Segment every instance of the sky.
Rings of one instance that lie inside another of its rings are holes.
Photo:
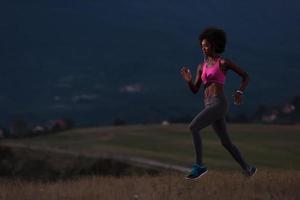
[[[50,118],[73,117],[79,121],[86,120],[91,124],[109,123],[116,118],[125,118],[133,121],[162,119],[184,115],[193,115],[198,112],[201,104],[201,93],[197,96],[190,93],[179,74],[180,67],[188,65],[194,73],[197,64],[203,60],[197,39],[200,32],[207,26],[216,26],[224,29],[228,37],[228,43],[224,57],[230,58],[250,74],[251,81],[246,91],[244,105],[238,108],[231,105],[231,113],[253,112],[259,104],[274,105],[284,103],[299,93],[299,66],[297,59],[300,55],[299,1],[239,1],[235,0],[225,1],[139,1],[106,1],[94,0],[86,1],[80,0],[68,1],[64,0],[38,1],[5,0],[0,2],[0,35],[1,39],[0,56],[0,119],[0,125],[4,126],[15,116],[25,116],[30,120],[42,121]],[[228,74],[225,92],[229,99],[231,94],[239,85],[240,79],[233,73]]]

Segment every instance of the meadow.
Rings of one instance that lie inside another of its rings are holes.
[[[259,124],[229,124],[228,129],[233,142],[239,147],[247,161],[256,165],[259,170],[254,177],[248,178],[243,177],[240,168],[222,146],[210,127],[202,132],[204,148],[204,160],[209,169],[208,173],[200,179],[193,181],[184,180],[184,170],[174,171],[163,170],[161,174],[153,175],[109,176],[87,176],[69,180],[62,180],[54,182],[25,181],[17,178],[13,179],[1,178],[0,183],[0,199],[108,199],[228,199],[300,199],[300,148],[298,147],[300,139],[300,126],[265,125]],[[133,165],[138,163],[130,158],[138,158],[167,164],[171,166],[181,166],[183,170],[189,168],[193,162],[194,156],[191,136],[187,128],[187,124],[174,124],[169,126],[155,125],[141,125],[110,127],[99,127],[80,129],[75,129],[56,134],[13,140],[2,140],[0,145],[14,147],[20,146],[28,148],[44,149],[48,151],[67,152],[74,154],[98,157],[110,157],[126,161],[130,161]]]
[[[23,146],[29,148],[46,149],[54,151],[68,152],[81,155],[87,155],[99,157],[112,157],[121,158],[134,157],[145,158],[166,163],[170,163],[188,167],[191,165],[194,159],[194,153],[192,139],[186,124],[176,124],[168,126],[154,125],[142,125],[111,127],[100,127],[80,129],[75,129],[54,134],[50,134],[31,138],[5,140],[1,141],[0,145],[17,146]],[[239,147],[247,161],[261,167],[267,167],[281,169],[291,169],[300,170],[300,150],[299,146],[300,136],[300,126],[289,126],[271,125],[249,124],[245,125],[235,124],[231,124],[228,128],[232,141]],[[219,140],[213,130],[209,127],[202,131],[204,150],[204,161],[210,168],[226,170],[236,170],[240,168],[234,161],[227,151],[223,148]]]

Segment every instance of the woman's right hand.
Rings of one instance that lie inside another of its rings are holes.
[[[192,76],[190,71],[187,67],[183,67],[181,70],[181,74],[184,79],[188,82],[191,82],[192,80]]]

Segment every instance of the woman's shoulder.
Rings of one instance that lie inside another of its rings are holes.
[[[220,57],[219,61],[220,65],[220,67],[222,70],[224,72],[228,70],[230,64],[228,63],[232,62],[227,58],[223,57]]]
[[[228,58],[224,57],[220,57],[219,61],[221,65],[225,65],[229,63],[230,61]]]
[[[229,67],[230,69],[233,64],[233,61],[231,59],[223,57],[221,57],[220,60],[220,65],[224,67],[223,68],[229,69]]]
[[[203,69],[203,67],[204,63],[199,63],[197,67],[197,71],[202,71]]]

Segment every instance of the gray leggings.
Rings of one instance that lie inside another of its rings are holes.
[[[226,98],[222,93],[221,95],[215,96],[209,98],[204,101],[204,108],[192,121],[189,126],[192,133],[196,156],[196,161],[198,164],[202,164],[202,141],[200,133],[201,130],[211,124],[214,130],[220,139],[222,144],[239,164],[243,169],[247,169],[248,164],[245,161],[239,150],[231,141],[226,128],[225,115],[226,114],[228,105],[227,104]]]

